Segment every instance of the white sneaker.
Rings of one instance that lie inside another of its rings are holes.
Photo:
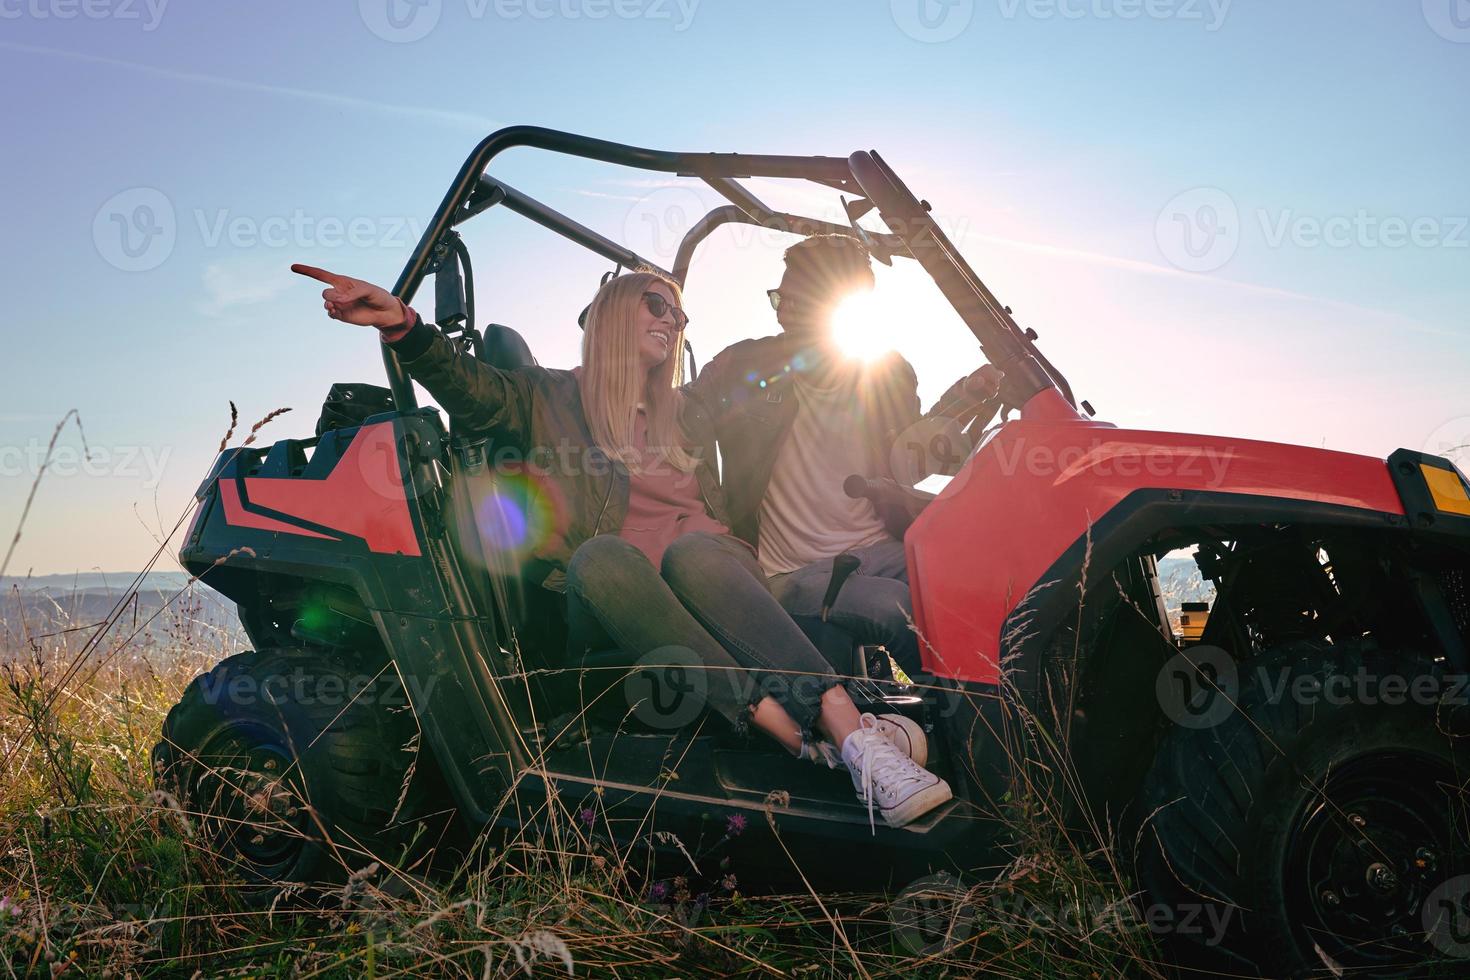
[[[920,766],[927,765],[927,738],[920,723],[900,714],[884,714],[876,716],[875,730],[889,739],[898,750]],[[798,757],[819,764],[826,764],[828,768],[835,769],[845,765],[840,752],[831,741],[822,740],[817,742],[804,741]]]
[[[889,739],[897,749],[921,767],[927,765],[928,757],[927,738],[921,725],[909,717],[899,714],[893,713],[877,715],[875,729]]]
[[[850,735],[843,745],[842,756],[851,774],[859,799],[868,806],[871,827],[875,807],[890,827],[902,827],[952,798],[952,790],[946,782],[917,764],[905,755],[877,729],[878,721],[871,713],[861,717],[861,727]]]

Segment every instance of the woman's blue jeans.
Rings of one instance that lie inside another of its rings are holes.
[[[770,695],[809,733],[820,713],[822,695],[842,680],[772,595],[750,548],[734,537],[696,532],[678,538],[666,551],[659,571],[638,549],[614,535],[600,535],[581,544],[567,567],[569,653],[574,663],[589,652],[614,647],[636,654],[650,666],[674,665],[687,673],[686,696],[698,699],[742,732],[747,728],[750,707]],[[676,727],[690,720],[687,701],[677,708],[652,712]]]

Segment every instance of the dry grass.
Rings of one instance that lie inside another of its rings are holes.
[[[191,679],[227,653],[202,639],[139,653],[93,645],[102,668],[77,670],[75,633],[33,642],[12,633],[0,696],[0,896],[0,975],[231,976],[491,976],[516,973],[599,975],[967,976],[980,969],[997,976],[1103,977],[1158,974],[1147,934],[1133,918],[1121,878],[1106,849],[1084,853],[1061,834],[1049,787],[1026,782],[1053,768],[1027,769],[1013,796],[1015,860],[994,879],[946,887],[915,924],[891,895],[808,892],[790,895],[743,895],[738,865],[721,864],[720,840],[698,853],[701,865],[720,868],[713,880],[651,879],[634,855],[600,834],[598,815],[556,802],[550,833],[478,845],[460,866],[428,879],[378,864],[355,876],[325,910],[254,912],[233,898],[238,883],[177,802],[152,790],[149,753],[167,711]],[[933,932],[959,910],[949,943]],[[771,827],[742,828],[749,835],[780,830],[778,811]]]

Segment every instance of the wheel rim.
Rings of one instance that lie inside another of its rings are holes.
[[[1433,890],[1457,872],[1465,855],[1452,818],[1453,773],[1445,761],[1420,753],[1374,753],[1335,768],[1324,788],[1299,817],[1291,835],[1285,865],[1287,911],[1306,950],[1314,950],[1325,961],[1358,971],[1401,970],[1405,965],[1424,960],[1431,951],[1426,945],[1422,917],[1423,903]]]
[[[277,733],[254,726],[234,726],[216,733],[197,755],[201,764],[195,785],[198,804],[212,826],[214,843],[224,853],[232,852],[248,871],[268,881],[283,878],[299,862],[302,851],[311,845],[310,818],[304,797],[299,763]]]

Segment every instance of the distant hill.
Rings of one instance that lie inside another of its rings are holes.
[[[1215,593],[1213,584],[1204,580],[1193,557],[1180,557],[1168,556],[1158,562],[1159,575],[1166,601],[1172,605],[1186,601],[1212,601]]]
[[[63,643],[76,650],[93,640],[108,622],[105,643],[109,646],[126,641],[134,649],[240,649],[246,644],[234,604],[198,582],[189,586],[189,576],[182,572],[150,572],[133,591],[139,573],[120,572],[47,575],[25,578],[7,575],[0,583],[0,647],[18,651],[36,643]]]
[[[1215,589],[1211,582],[1204,580],[1193,557],[1188,555],[1174,554],[1159,560],[1158,565],[1161,590],[1171,624],[1178,627],[1182,603],[1200,601],[1214,603]]]
[[[61,591],[65,592],[100,589],[121,590],[129,588],[138,577],[139,572],[77,572],[25,577],[21,576],[5,576],[0,579],[0,588],[8,592],[13,586],[25,591]],[[181,571],[156,571],[147,573],[140,586],[152,590],[177,590],[183,588],[189,580],[189,575]]]

